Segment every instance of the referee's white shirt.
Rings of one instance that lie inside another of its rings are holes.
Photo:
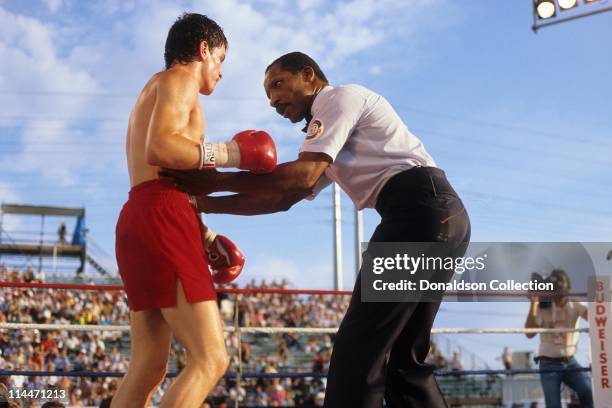
[[[299,152],[315,152],[328,154],[333,161],[316,185],[313,198],[332,181],[337,182],[359,209],[374,207],[379,193],[385,184],[393,175],[416,166],[436,167],[435,163],[419,139],[411,133],[387,100],[383,97],[364,87],[352,84],[334,87],[326,86],[316,96],[311,108],[312,119],[309,124],[306,138]]]

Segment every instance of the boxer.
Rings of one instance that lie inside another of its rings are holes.
[[[116,253],[119,270],[130,306],[131,354],[129,368],[112,401],[112,407],[142,407],[148,404],[152,392],[165,376],[172,335],[185,346],[189,358],[186,366],[164,395],[160,407],[200,407],[209,391],[225,372],[228,360],[213,282],[227,283],[240,274],[245,258],[232,241],[204,227],[185,193],[178,191],[170,180],[157,177],[161,168],[205,170],[216,167],[236,167],[256,173],[271,172],[276,166],[276,153],[273,141],[267,133],[253,130],[239,132],[230,142],[211,144],[204,141],[205,124],[199,94],[210,95],[221,78],[227,43],[223,30],[212,20],[201,14],[185,13],[170,27],[165,46],[165,70],[152,76],[143,88],[131,112],[127,133],[126,149],[131,188],[128,200],[122,208],[116,228]]]

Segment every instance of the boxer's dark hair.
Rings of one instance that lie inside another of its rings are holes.
[[[281,56],[275,60],[266,68],[265,73],[267,73],[273,65],[279,63],[282,69],[293,73],[297,73],[301,71],[306,67],[311,67],[318,78],[326,83],[329,83],[325,75],[317,63],[309,56],[301,52],[295,51]]]
[[[188,63],[195,60],[199,52],[201,42],[206,41],[211,52],[215,48],[222,46],[228,47],[228,42],[222,29],[216,22],[204,15],[193,13],[184,13],[174,22],[169,31],[166,39],[164,56],[166,69],[170,68],[175,62]]]

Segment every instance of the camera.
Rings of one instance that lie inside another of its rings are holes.
[[[568,274],[562,269],[554,269],[549,275],[545,277],[534,271],[531,276],[531,280],[546,283],[552,283],[553,291],[550,295],[543,296],[539,296],[539,308],[550,308],[554,300],[566,297],[571,286]]]

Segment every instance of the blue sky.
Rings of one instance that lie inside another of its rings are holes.
[[[612,193],[609,188],[612,165],[612,126],[609,97],[612,93],[610,39],[612,35],[612,12],[532,32],[531,1],[436,0],[327,2],[317,1],[103,1],[50,0],[37,2],[0,1],[0,202],[86,207],[90,237],[109,254],[112,263],[115,221],[129,189],[123,146],[128,115],[135,97],[148,78],[163,67],[163,45],[168,27],[180,12],[188,10],[208,14],[223,26],[230,42],[223,80],[212,97],[202,98],[210,140],[224,140],[244,128],[268,129],[277,141],[281,162],[294,159],[304,134],[270,110],[262,88],[263,68],[281,53],[300,49],[316,58],[333,84],[360,83],[386,96],[446,173],[464,200],[472,220],[473,241],[612,241]],[[326,190],[315,201],[300,203],[287,213],[257,217],[207,216],[209,225],[237,242],[249,258],[243,279],[288,277],[295,287],[332,288],[333,280],[331,189]],[[436,322],[436,326],[522,326],[527,304],[502,304],[496,317],[489,304],[447,304]],[[515,349],[533,349],[538,342],[516,337],[455,336],[466,347],[480,350],[491,359],[506,344]],[[353,206],[343,194],[344,288],[351,288],[354,277]],[[366,239],[371,234],[379,218],[370,209],[364,213]],[[31,228],[31,224],[5,217],[5,229]],[[51,236],[59,221],[48,223]]]

